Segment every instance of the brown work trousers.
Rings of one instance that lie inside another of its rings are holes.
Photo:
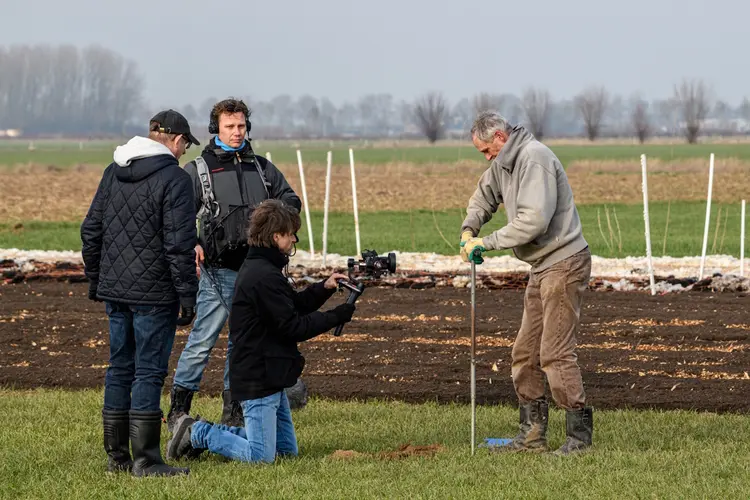
[[[582,378],[575,351],[577,334],[579,329],[582,294],[587,288],[591,272],[591,252],[587,248],[574,255],[539,272],[531,272],[525,293],[522,323],[512,350],[512,378],[519,401],[523,404],[545,396],[545,374],[550,387],[552,396],[557,406],[566,409],[576,409],[585,407],[585,396]]]

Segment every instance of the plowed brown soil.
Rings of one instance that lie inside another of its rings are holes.
[[[749,298],[740,294],[700,292],[654,296],[638,292],[586,292],[578,352],[589,402],[597,408],[674,408],[750,412],[750,321],[747,314]],[[469,402],[469,375],[470,295],[467,289],[437,288],[422,290],[370,288],[360,297],[355,318],[338,338],[326,334],[300,346],[308,361],[303,376],[312,394],[338,399],[384,398],[408,401]],[[0,286],[0,385],[23,388],[46,387],[81,388],[102,386],[108,357],[108,326],[103,304],[86,299],[87,284],[41,281]],[[478,289],[477,294],[478,313],[477,398],[480,404],[515,403],[510,373],[510,353],[522,312],[522,291]],[[204,376],[201,391],[214,395],[220,394],[226,340],[226,329],[217,343]],[[166,387],[170,387],[173,370],[190,330],[180,329],[174,345]],[[332,305],[344,299],[343,293],[331,300]]]

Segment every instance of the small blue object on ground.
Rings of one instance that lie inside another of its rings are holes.
[[[478,446],[483,447],[497,447],[509,444],[513,440],[506,438],[485,438],[483,443]]]

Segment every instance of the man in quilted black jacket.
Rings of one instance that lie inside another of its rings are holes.
[[[89,299],[104,301],[109,319],[110,341],[110,360],[106,374],[103,413],[104,441],[109,471],[130,471],[136,476],[188,474],[188,469],[170,467],[162,460],[160,448],[161,416],[160,399],[177,324],[189,324],[193,318],[198,284],[195,266],[196,216],[192,181],[177,161],[190,145],[199,143],[191,133],[187,120],[173,109],[159,113],[150,120],[148,138],[137,136],[115,150],[113,163],[107,167],[81,228],[82,252],[86,275],[90,282]]]

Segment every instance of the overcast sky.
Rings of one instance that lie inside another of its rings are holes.
[[[230,95],[245,95],[264,100],[279,94],[327,96],[337,105],[369,93],[390,93],[397,99],[411,99],[428,90],[442,90],[451,103],[479,92],[517,93],[530,84],[547,88],[555,99],[570,97],[589,84],[600,84],[626,97],[640,89],[648,99],[671,96],[674,83],[685,76],[704,78],[720,97],[734,105],[750,92],[750,67],[748,60],[750,5],[738,0],[631,0],[627,2],[534,0],[525,1],[389,0],[285,0],[217,2],[194,0],[132,0],[111,2],[102,0],[0,0],[0,45],[23,43],[47,43],[100,44],[137,61],[146,79],[146,97],[153,106],[196,104],[209,97],[223,98]]]

